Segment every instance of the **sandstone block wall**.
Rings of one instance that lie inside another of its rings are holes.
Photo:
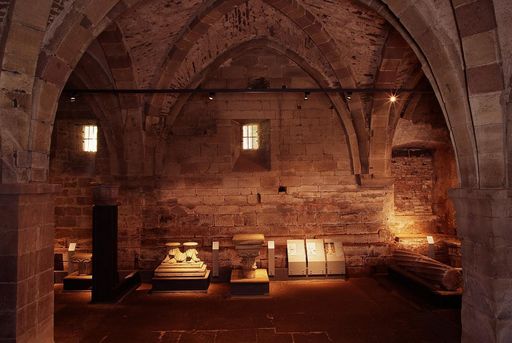
[[[77,248],[86,251],[90,251],[92,247],[92,187],[94,183],[104,182],[109,179],[109,158],[101,128],[98,131],[99,140],[97,153],[82,152],[82,125],[98,124],[86,103],[80,99],[75,103],[70,103],[68,99],[62,98],[60,103],[58,117],[53,130],[50,172],[50,183],[61,185],[61,190],[55,195],[55,252],[65,252],[71,242],[77,243]]]
[[[453,153],[449,150],[442,148],[437,150],[413,149],[396,151],[392,159],[392,174],[394,178],[394,216],[410,223],[412,227],[406,227],[408,233],[442,234],[455,235],[455,212],[452,204],[447,197],[447,190],[456,186],[457,180],[454,170],[454,164]]]
[[[53,315],[54,311],[53,268],[54,209],[53,197],[54,187],[42,184],[33,185],[1,185],[0,190],[0,243],[0,263],[2,267],[0,273],[0,288],[2,296],[0,300],[0,340],[8,342],[53,342]]]
[[[426,243],[426,235],[434,236],[436,247],[436,258],[448,264],[449,259],[447,243],[453,239],[456,233],[455,214],[452,202],[447,198],[447,190],[457,185],[453,155],[452,151],[441,146],[436,150],[412,149],[395,150],[392,160],[392,174],[394,178],[394,212],[388,224],[390,229],[400,240],[399,244],[404,247],[424,254],[428,254],[428,247]]]
[[[402,155],[394,156],[392,160],[392,172],[394,179],[395,192],[394,196],[395,214],[398,215],[419,216],[432,214],[432,208],[433,172],[432,157],[429,152],[423,151],[419,154],[412,151],[413,155],[407,155],[407,151]]]
[[[56,216],[57,230],[56,247],[62,249],[71,241],[78,241],[80,250],[91,250],[91,182],[115,181],[120,184],[119,231],[119,268],[129,270],[134,268],[150,271],[161,261],[166,252],[165,243],[172,240],[195,240],[201,244],[200,254],[209,263],[212,240],[221,242],[221,263],[226,268],[239,262],[230,239],[234,234],[242,232],[261,232],[270,240],[276,240],[277,267],[286,267],[286,239],[336,237],[342,238],[350,273],[363,272],[382,261],[394,236],[388,222],[395,211],[408,215],[436,217],[432,210],[434,181],[431,157],[397,160],[395,194],[392,187],[365,188],[358,185],[351,169],[345,133],[337,114],[324,94],[312,94],[306,101],[303,94],[217,94],[211,102],[204,93],[190,97],[174,122],[167,138],[163,156],[155,176],[134,175],[129,177],[110,177],[105,139],[100,139],[98,154],[84,154],[76,150],[80,139],[75,126],[91,120],[90,111],[83,103],[61,103],[54,133],[51,166],[51,180],[64,186],[57,199]],[[313,81],[294,63],[269,51],[261,50],[254,54],[244,55],[230,60],[208,77],[203,86],[208,88],[223,87],[243,88],[262,77],[274,88],[284,84],[296,87],[316,87]],[[267,163],[246,163],[243,169],[238,168],[241,157],[241,125],[252,121],[266,123],[269,154]],[[416,211],[409,213],[406,205],[407,197],[416,199]],[[263,248],[260,264],[267,265]]]

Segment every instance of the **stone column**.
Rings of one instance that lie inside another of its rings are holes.
[[[54,207],[54,196],[57,186],[46,184],[0,184],[0,342],[53,342],[54,291],[53,284]]]
[[[484,190],[456,189],[449,192],[455,206],[457,222],[458,234],[462,241],[462,258],[464,281],[464,288],[462,308],[462,342],[512,342],[512,190]]]

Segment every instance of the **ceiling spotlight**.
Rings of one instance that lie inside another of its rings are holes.
[[[214,92],[210,92],[208,95],[208,99],[211,101],[214,100],[215,94]]]
[[[308,100],[309,98],[310,92],[305,92],[304,95],[304,100]]]
[[[70,96],[69,101],[72,103],[76,102],[77,98],[77,94],[76,93],[72,93]]]
[[[392,95],[389,97],[389,101],[392,103],[393,103],[397,102],[398,99],[396,95]]]

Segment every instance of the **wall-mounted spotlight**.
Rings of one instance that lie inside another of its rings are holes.
[[[347,101],[350,101],[352,98],[352,92],[346,92],[345,95]]]
[[[215,94],[214,92],[210,92],[208,95],[208,99],[211,101],[214,100]]]
[[[304,95],[304,100],[308,100],[309,98],[310,92],[305,92]]]
[[[397,96],[393,94],[393,96],[392,94],[389,98],[389,101],[392,103],[396,103],[398,99],[398,98]]]

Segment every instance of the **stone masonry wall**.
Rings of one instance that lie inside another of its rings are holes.
[[[151,194],[146,193],[139,259],[141,269],[152,270],[165,255],[164,243],[171,240],[197,240],[203,247],[201,251],[208,262],[211,242],[218,239],[221,244],[221,264],[226,267],[238,261],[230,239],[234,234],[242,232],[259,232],[276,241],[277,267],[286,267],[286,240],[294,238],[339,237],[343,240],[351,271],[358,272],[377,262],[379,255],[385,253],[389,236],[385,228],[386,214],[383,210],[391,199],[389,190],[364,190],[358,186],[352,173],[345,135],[339,119],[324,95],[315,94],[305,101],[303,94],[217,94],[212,102],[204,94],[191,97],[174,124],[169,140],[163,175]],[[209,78],[203,87],[245,87],[254,80],[263,77],[274,87],[285,85],[296,87],[315,87],[310,78],[299,68],[285,58],[265,51],[259,51],[228,62]],[[270,122],[270,169],[255,163],[253,170],[235,171],[240,154],[240,123],[263,120]],[[279,193],[279,186],[286,187],[286,191]],[[260,262],[265,265],[265,255]]]
[[[105,182],[109,177],[109,158],[104,138],[100,127],[98,127],[98,153],[82,152],[82,125],[99,124],[85,102],[78,98],[76,102],[71,103],[62,97],[59,107],[53,131],[49,182],[61,185],[61,191],[56,194],[55,219],[55,252],[65,252],[71,242],[77,243],[77,250],[89,252],[92,248],[92,187],[94,183]]]
[[[165,143],[166,149],[156,176],[136,176],[114,179],[120,184],[119,231],[119,267],[126,270],[139,269],[150,271],[164,258],[167,241],[199,241],[202,258],[209,264],[212,241],[219,240],[221,244],[221,264],[226,268],[239,263],[231,242],[233,234],[243,232],[261,232],[270,240],[276,240],[277,267],[286,267],[286,240],[294,238],[338,237],[342,239],[350,273],[366,272],[372,266],[381,262],[393,237],[388,227],[393,211],[393,188],[372,189],[359,187],[352,173],[345,132],[326,95],[312,94],[306,101],[303,94],[217,94],[211,102],[204,93],[191,96],[175,121]],[[105,142],[101,135],[97,154],[87,154],[77,151],[81,140],[75,128],[84,123],[90,123],[94,118],[86,103],[61,101],[52,141],[51,182],[64,185],[56,200],[56,251],[62,250],[72,241],[77,241],[79,250],[91,250],[91,184],[95,182],[112,182]],[[243,88],[251,85],[268,83],[269,87],[316,87],[313,81],[297,66],[286,58],[265,49],[227,61],[202,84],[206,88]],[[240,125],[253,121],[263,123],[267,128],[262,134],[268,148],[266,160],[247,158],[240,169],[240,163],[247,155],[241,151]],[[427,186],[416,190],[419,211],[432,217],[432,179],[432,160],[429,156],[419,176]],[[406,210],[401,185],[417,167],[410,168],[400,162],[402,175],[397,182],[398,195],[397,212]],[[266,266],[266,256],[263,248],[260,264]]]
[[[429,152],[423,151],[422,153],[410,156],[399,155],[392,158],[392,173],[394,177],[394,184],[395,190],[394,197],[395,215],[417,216],[432,215],[432,209],[433,170],[432,157]]]
[[[449,259],[446,243],[452,241],[455,237],[455,213],[452,202],[447,198],[447,191],[457,185],[457,176],[455,172],[455,162],[452,150],[440,147],[434,151],[421,149],[398,150],[393,152],[392,165],[392,174],[394,178],[394,214],[389,222],[389,226],[394,235],[399,238],[399,246],[414,250],[420,253],[427,254],[428,250],[426,235],[432,235],[436,244],[436,258],[446,263]]]
[[[394,178],[394,216],[410,223],[409,227],[405,228],[408,233],[442,234],[455,235],[455,215],[453,206],[447,197],[447,190],[457,185],[457,176],[455,170],[455,161],[453,157],[453,153],[450,149],[440,148],[434,151],[426,150],[409,150],[395,151],[392,160],[392,174]]]

